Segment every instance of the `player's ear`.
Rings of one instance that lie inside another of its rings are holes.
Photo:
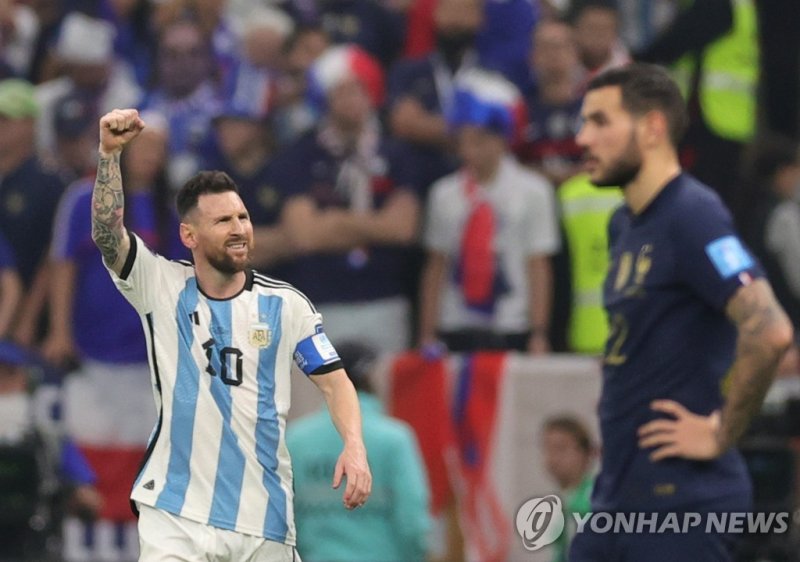
[[[189,249],[193,249],[197,246],[196,231],[193,225],[189,223],[181,222],[179,231],[180,233],[180,238],[183,245]]]
[[[665,141],[669,142],[669,125],[664,112],[653,110],[646,113],[641,120],[643,128],[643,133],[642,138],[646,146],[650,147],[659,145]]]

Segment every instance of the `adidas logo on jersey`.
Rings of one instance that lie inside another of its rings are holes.
[[[143,485],[143,488],[147,490],[154,490],[155,486],[155,484],[154,480],[151,480],[149,481]]]

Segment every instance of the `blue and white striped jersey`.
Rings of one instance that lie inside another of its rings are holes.
[[[149,443],[147,457],[132,489],[132,500],[199,522],[288,544],[295,545],[292,475],[289,456],[284,440],[286,416],[290,405],[290,370],[293,359],[306,374],[329,372],[342,366],[337,354],[322,330],[322,318],[303,294],[287,284],[249,271],[244,289],[231,299],[219,300],[205,296],[199,287],[191,263],[170,261],[149,251],[139,237],[131,233],[131,250],[120,276],[111,273],[117,287],[140,314],[146,335],[155,400],[160,416]]]

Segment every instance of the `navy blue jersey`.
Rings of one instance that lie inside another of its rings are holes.
[[[637,440],[638,427],[661,415],[652,411],[649,404],[656,399],[672,399],[698,414],[706,415],[722,406],[721,383],[734,358],[737,331],[725,314],[724,307],[739,287],[764,273],[734,231],[730,214],[715,193],[688,174],[681,174],[667,185],[640,215],[633,215],[625,205],[613,215],[609,227],[612,263],[604,287],[604,301],[612,325],[604,356],[603,388],[599,409],[603,446],[602,467],[593,495],[593,511],[691,509],[699,511],[718,509],[748,509],[750,486],[743,459],[733,449],[710,463],[671,458],[653,463],[649,458],[650,450],[640,450]]]

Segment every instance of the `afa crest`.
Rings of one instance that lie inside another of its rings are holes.
[[[248,335],[248,341],[251,346],[258,348],[265,348],[270,345],[272,338],[272,331],[267,323],[257,323],[251,325]]]

